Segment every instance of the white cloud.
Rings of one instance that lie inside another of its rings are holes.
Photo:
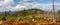
[[[14,7],[10,5],[14,4],[13,0],[3,0],[5,1],[0,1],[0,11],[10,11],[8,10],[15,11],[24,10],[24,8],[27,9],[36,8],[44,10],[51,10],[52,8],[52,3],[45,4],[43,3],[39,3],[35,2],[31,3],[27,2],[18,2],[21,4],[18,4]],[[55,7],[57,10],[60,9],[60,3],[55,2],[56,7],[55,5]],[[23,1],[27,1],[29,0],[25,0]]]
[[[13,4],[14,4],[13,0],[1,0],[0,3],[0,10],[1,12],[6,11],[9,9],[7,7]],[[6,10],[5,11],[5,9],[6,9]]]
[[[15,10],[19,11],[17,10],[24,10],[22,9],[26,8],[26,6],[18,5],[15,7]]]
[[[24,7],[26,6],[18,5],[14,8],[26,8]]]
[[[0,5],[3,6],[5,6],[13,4],[13,0],[3,0],[5,1],[0,1]]]
[[[6,5],[13,4],[13,0],[4,0],[4,3],[2,4]]]
[[[28,3],[20,3],[24,6],[26,6],[26,9],[30,9],[28,7],[34,8],[38,8],[44,10],[49,10],[49,12],[52,8],[52,3],[45,4],[41,3],[30,3],[26,2]],[[56,8],[55,6],[55,9],[60,8],[60,6],[60,3],[55,2],[55,5],[58,6],[59,6],[59,7]]]

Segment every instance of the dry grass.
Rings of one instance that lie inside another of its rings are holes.
[[[0,24],[4,24],[3,23],[6,25],[60,25],[60,22],[56,23],[53,22],[48,20],[44,20],[46,21],[31,21],[27,22],[23,21],[6,21],[2,23],[1,21]]]

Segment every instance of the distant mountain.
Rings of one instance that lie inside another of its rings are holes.
[[[24,10],[16,12],[15,13],[14,15],[26,16],[36,14],[42,14],[47,13],[45,11],[38,9],[27,9],[29,10]]]
[[[6,12],[0,12],[2,14],[4,14],[7,13],[5,14],[12,17],[13,15],[15,17],[19,15],[20,16],[25,16],[37,14],[43,14],[47,12],[39,9],[27,9],[29,10],[25,10],[14,12],[16,11],[10,12],[12,11]]]

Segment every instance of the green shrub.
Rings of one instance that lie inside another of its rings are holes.
[[[3,19],[5,22],[6,18],[7,17],[2,17],[2,21]]]
[[[60,22],[60,17],[57,17],[57,22]]]
[[[30,20],[32,18],[26,17],[21,17],[20,20],[25,21]]]
[[[17,19],[17,17],[6,17],[7,20],[12,20],[16,21]]]

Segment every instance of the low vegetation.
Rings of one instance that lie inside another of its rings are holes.
[[[47,18],[45,18],[46,15],[48,13],[46,11],[40,10],[39,9],[29,9],[29,10],[22,10],[22,11],[14,12],[14,14],[10,14],[8,13],[8,14],[6,14],[7,15],[5,18],[4,14],[3,15],[0,15],[0,21],[2,20],[2,21],[6,21],[8,23],[9,22],[11,23],[12,20],[14,24],[16,22],[16,23],[18,22],[20,24],[19,22],[23,21],[23,24],[25,23],[25,24],[30,24],[31,23],[31,24],[34,23],[36,25],[38,23],[40,24],[44,22],[44,23],[49,23],[53,21],[51,19],[49,20]],[[55,21],[60,22],[60,13],[57,18],[56,18],[57,20]],[[60,11],[58,12],[59,13]],[[31,23],[31,22],[33,22]],[[55,24],[56,24],[56,23]]]

